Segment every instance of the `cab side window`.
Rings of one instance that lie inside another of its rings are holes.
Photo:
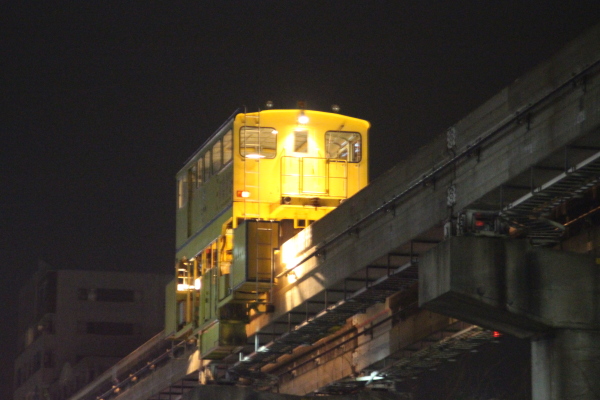
[[[329,131],[325,133],[325,142],[326,158],[331,159],[344,160],[348,162],[355,163],[360,162],[362,157],[362,150],[361,135],[357,132]]]

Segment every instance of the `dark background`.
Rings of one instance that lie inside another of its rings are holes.
[[[114,270],[143,270],[171,273],[174,259],[175,174],[192,153],[240,105],[253,112],[272,99],[276,108],[294,108],[298,100],[307,101],[307,108],[328,111],[333,103],[341,105],[341,113],[369,120],[372,124],[370,141],[371,178],[375,178],[432,138],[446,129],[503,88],[600,20],[599,0],[464,1],[228,1],[164,2],[78,1],[15,2],[0,6],[1,169],[0,248],[1,315],[0,342],[0,398],[12,398],[12,364],[16,351],[16,291],[36,269],[40,255],[65,265]]]

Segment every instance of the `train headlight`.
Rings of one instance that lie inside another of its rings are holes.
[[[304,112],[302,109],[298,118],[298,123],[303,125],[308,123],[309,122],[309,118],[308,117]]]

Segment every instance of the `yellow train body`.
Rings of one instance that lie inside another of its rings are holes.
[[[232,346],[244,340],[244,325],[247,321],[250,309],[266,309],[274,285],[273,274],[277,261],[273,254],[282,243],[312,222],[321,218],[368,184],[368,121],[338,114],[298,109],[288,110],[269,110],[251,113],[237,113],[227,120],[187,162],[177,176],[176,261],[176,279],[167,288],[166,330],[174,338],[197,334],[204,358],[224,357]]]

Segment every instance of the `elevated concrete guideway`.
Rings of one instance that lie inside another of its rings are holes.
[[[476,319],[483,328],[460,321],[475,322],[466,315],[451,313],[444,315],[417,308],[417,283],[424,285],[421,267],[422,254],[447,246],[448,221],[455,221],[460,211],[470,209],[495,211],[519,230],[521,237],[537,245],[555,246],[562,241],[563,226],[551,220],[552,213],[570,200],[598,187],[600,176],[600,24],[549,60],[499,93],[456,125],[389,171],[324,218],[311,225],[281,249],[285,270],[277,272],[279,278],[273,294],[274,313],[257,315],[247,327],[249,344],[218,365],[207,369],[207,362],[186,353],[187,357],[199,366],[201,378],[217,380],[237,375],[269,387],[276,380],[281,393],[304,394],[332,385],[338,391],[379,380],[391,385],[445,357],[443,348],[469,349],[490,338],[491,321]],[[160,384],[152,377],[153,394],[140,390],[122,390],[104,398],[133,399],[167,399],[175,391],[168,389],[179,384],[192,373],[188,364],[173,356],[178,361],[168,362]],[[506,315],[505,330],[522,336],[547,331],[544,321],[526,319],[522,316]],[[527,322],[510,331],[514,319]],[[593,243],[586,251],[594,250],[599,244]],[[134,385],[144,385],[146,377]]]
[[[310,300],[322,296],[326,288],[336,293],[343,292],[348,279],[365,280],[368,273],[377,278],[405,265],[414,263],[418,254],[443,240],[443,223],[464,209],[484,209],[511,212],[514,203],[534,193],[558,176],[578,172],[572,168],[590,158],[596,166],[600,147],[600,82],[598,69],[600,57],[600,26],[500,93],[438,138],[395,167],[322,220],[316,222],[303,233],[303,249],[294,249],[300,266],[287,265],[302,271],[294,285],[279,286],[274,299],[276,313],[260,316],[250,326],[249,333],[268,331],[270,325],[291,311],[299,310]],[[594,184],[594,168],[582,180],[563,191],[562,203]],[[515,217],[543,220],[533,204],[530,209],[520,210]],[[368,266],[379,267],[379,275]]]
[[[292,251],[296,261],[287,265],[299,279],[292,285],[279,285],[274,297],[275,313],[256,318],[249,327],[248,334],[269,337],[285,334],[292,324],[285,324],[297,313],[304,321],[298,328],[308,330],[311,321],[315,321],[313,334],[319,339],[319,318],[330,309],[335,314],[334,302],[347,300],[349,283],[357,282],[365,288],[417,266],[419,255],[444,240],[444,222],[456,217],[458,211],[466,209],[496,210],[521,229],[532,242],[546,245],[558,242],[562,231],[559,226],[548,221],[546,213],[598,184],[600,173],[600,26],[503,91],[413,156],[398,165],[329,215],[311,226],[293,242],[286,243],[281,252]],[[284,341],[275,339],[250,356],[246,362],[255,368],[280,357]],[[384,357],[392,353],[391,348],[376,357]],[[398,275],[405,280],[412,278],[408,275]],[[373,356],[373,364],[380,360]],[[397,291],[407,287],[399,285]]]

